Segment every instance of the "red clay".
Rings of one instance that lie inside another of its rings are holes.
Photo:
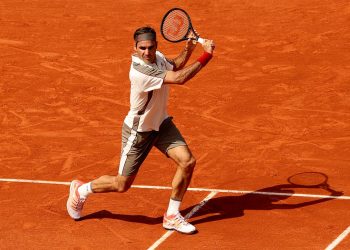
[[[349,19],[350,7],[347,1],[275,1],[271,0],[233,1],[110,1],[52,1],[5,0],[0,3],[0,178],[15,178],[64,181],[75,179],[89,180],[104,174],[116,173],[119,159],[121,125],[128,108],[129,96],[128,74],[132,49],[132,34],[137,27],[148,24],[159,30],[161,18],[168,9],[175,6],[183,8],[190,13],[195,28],[203,37],[213,39],[217,46],[214,58],[199,75],[184,86],[172,86],[169,110],[188,142],[198,162],[191,186],[235,190],[267,190],[277,191],[290,175],[305,171],[317,171],[328,174],[331,187],[349,196],[350,100],[350,55],[347,51],[350,45]],[[167,205],[170,191],[165,190],[133,189],[125,194],[108,194],[92,196],[86,204],[84,220],[77,222],[71,220],[64,209],[69,186],[55,185],[0,182],[0,246],[6,249],[147,249],[166,232],[161,227],[162,216]],[[190,219],[199,230],[198,234],[187,236],[175,233],[160,245],[159,249],[191,249],[324,249],[349,226],[349,200],[324,200],[290,197],[276,200],[272,197],[219,193]],[[173,164],[155,149],[141,168],[135,184],[169,186],[175,169]],[[186,213],[206,196],[208,192],[188,192],[182,206]],[[176,55],[185,44],[170,44],[159,36],[159,49],[169,57]],[[329,194],[319,189],[288,189],[295,193]],[[346,237],[336,249],[350,249],[350,240]],[[197,48],[193,60],[201,54],[201,48]]]

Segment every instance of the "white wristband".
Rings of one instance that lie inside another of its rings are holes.
[[[197,40],[199,43],[203,44],[204,43],[204,39],[199,37]]]

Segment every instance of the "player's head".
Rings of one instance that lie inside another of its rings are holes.
[[[156,34],[155,30],[151,27],[147,26],[139,28],[134,32],[134,37],[135,45],[134,47],[135,51],[139,57],[141,59],[147,63],[154,63],[156,59],[156,51],[157,47]]]
[[[152,27],[148,26],[144,26],[137,29],[134,33],[134,40],[136,44],[141,41],[148,40],[152,40],[156,41],[156,33],[154,29]]]

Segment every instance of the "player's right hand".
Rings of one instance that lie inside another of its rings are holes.
[[[215,44],[213,40],[205,39],[203,44],[202,44],[204,51],[209,53],[212,54],[213,54],[213,52],[215,48]]]

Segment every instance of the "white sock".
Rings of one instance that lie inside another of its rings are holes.
[[[181,206],[181,201],[177,201],[177,200],[170,199],[168,208],[167,213],[167,215],[173,215],[178,213],[179,212],[180,204]]]
[[[93,194],[91,187],[91,182],[87,182],[89,183],[86,183],[82,185],[78,188],[78,192],[79,192],[81,198],[87,198],[92,192]]]

